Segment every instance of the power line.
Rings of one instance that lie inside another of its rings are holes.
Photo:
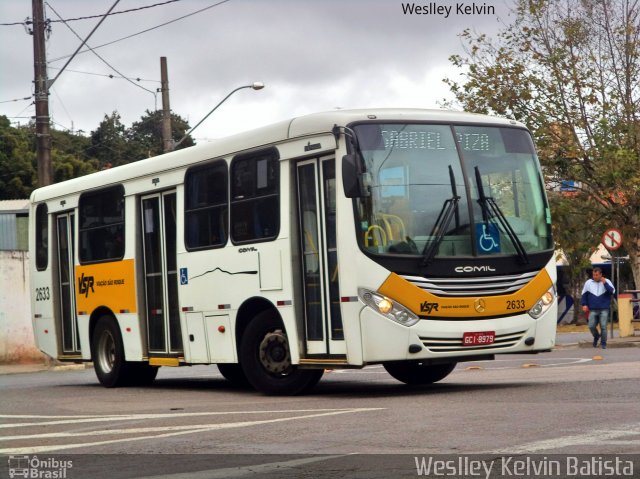
[[[169,0],[167,1],[146,6],[119,11],[109,13],[110,16],[113,15],[128,13],[142,10],[177,2],[182,0]],[[50,20],[51,23],[65,22],[83,20],[89,19],[98,18],[102,17],[102,15],[91,15],[93,16],[88,16],[72,18],[68,19]],[[0,26],[30,25],[34,22],[25,19],[25,21],[21,22],[4,23],[0,23]]]
[[[0,103],[5,103],[16,102],[20,101],[31,100],[32,99],[32,95],[28,97],[18,98],[10,100],[0,101]]]
[[[93,47],[93,50],[107,46],[142,34],[170,24],[218,6],[228,2],[231,0],[222,0],[222,1],[195,11],[161,24],[155,26],[130,35],[120,38],[110,42]],[[47,63],[52,63],[67,58],[72,55],[66,55],[48,61]],[[85,53],[90,50],[82,50],[77,53]]]
[[[64,70],[90,38],[103,22],[106,18],[109,12],[111,12],[120,1],[121,0],[115,0],[114,4],[111,7],[104,15],[98,23],[94,27],[84,40],[79,37],[82,43],[70,57],[69,59],[58,73],[54,79],[47,83],[46,89],[48,90],[55,82],[63,72]],[[73,29],[66,24],[76,36],[78,36]],[[47,3],[48,6],[61,18],[53,8]]]
[[[146,79],[138,77],[124,77],[111,74],[107,74],[92,72],[74,70],[70,69],[66,69],[67,72],[70,72],[95,76],[107,77],[112,79],[116,78],[117,79],[125,79],[139,81],[161,83],[160,80],[150,79]],[[54,69],[61,69],[58,67],[51,67],[51,66],[47,68]]]
[[[66,27],[70,29],[75,36],[82,41],[82,45],[86,45],[88,49],[110,68],[123,78],[128,81],[135,86],[144,90],[154,95],[154,98],[156,98],[156,92],[150,90],[145,88],[129,79],[109,63],[91,47],[86,43],[87,39],[83,40],[67,22],[63,22]],[[55,9],[47,2],[47,5],[60,19],[61,17]],[[54,81],[59,77],[62,72],[62,69],[54,79]],[[96,28],[100,25],[98,24]]]

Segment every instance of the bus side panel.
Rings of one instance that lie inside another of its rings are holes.
[[[144,359],[143,342],[145,331],[142,330],[140,326],[140,322],[137,314],[117,314],[116,317],[121,332],[125,353],[125,359],[128,361],[141,361]]]
[[[31,273],[31,304],[33,328],[36,345],[42,352],[53,358],[57,358],[60,354],[58,335],[54,314],[53,290],[50,279],[50,271],[38,272],[34,269]]]
[[[179,300],[180,306],[190,313],[181,312],[181,320],[184,344],[188,345],[190,340],[190,324],[208,335],[207,346],[210,362],[225,363],[237,361],[236,351],[239,345],[235,343],[237,312],[248,299],[262,297],[275,307],[279,300],[283,305],[276,307],[288,332],[297,331],[295,314],[292,304],[293,297],[290,276],[284,274],[283,259],[291,255],[288,238],[284,237],[281,229],[281,235],[274,241],[234,246],[229,244],[224,248],[182,253],[178,253],[178,267],[180,271]],[[228,314],[232,320],[230,331],[225,328],[223,333],[212,329],[210,318]],[[298,342],[290,341],[290,351],[293,363],[297,363],[299,358]],[[192,313],[201,313],[206,323],[201,328],[197,316]]]
[[[35,237],[35,208],[31,208],[30,217],[30,231],[29,242],[31,270],[30,275],[32,323],[36,345],[42,352],[53,358],[58,358],[60,353],[58,335],[54,314],[55,300],[55,293],[52,278],[53,272],[52,249],[51,241],[48,248],[47,270],[41,271],[36,270]],[[46,230],[51,231],[50,224]]]
[[[143,359],[143,348],[142,341],[144,334],[141,328],[137,312],[137,306],[135,276],[135,263],[133,259],[125,259],[121,261],[83,265],[76,265],[75,270],[76,279],[75,283],[78,314],[78,322],[83,359],[91,359],[89,324],[92,313],[99,308],[106,308],[113,313],[119,324],[125,352],[125,359],[132,361]]]
[[[77,315],[78,332],[80,343],[80,347],[82,359],[88,361],[92,360],[91,353],[91,347],[89,331],[90,315]]]

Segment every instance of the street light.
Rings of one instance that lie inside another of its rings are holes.
[[[222,100],[201,120],[193,127],[177,142],[172,145],[172,151],[177,147],[201,124],[219,107],[233,94],[237,91],[242,89],[249,88],[256,90],[260,90],[264,88],[264,84],[261,82],[254,82],[253,84],[241,86],[233,90]]]

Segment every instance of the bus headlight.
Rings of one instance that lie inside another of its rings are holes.
[[[359,297],[362,302],[389,319],[408,327],[412,326],[418,322],[420,318],[411,311],[396,301],[370,290],[359,288],[358,293]]]
[[[549,290],[542,295],[542,296],[536,303],[528,312],[532,318],[537,319],[543,315],[550,307],[553,303],[555,299],[555,286],[552,286]]]

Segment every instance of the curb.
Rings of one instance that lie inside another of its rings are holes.
[[[607,349],[623,348],[636,347],[640,347],[640,337],[635,340],[626,341],[612,340],[607,342]],[[583,340],[578,343],[578,348],[597,349],[601,349],[600,346],[594,348],[593,345],[592,340]]]
[[[65,371],[89,369],[93,367],[93,363],[71,364],[56,364],[48,365],[44,363],[34,363],[32,364],[0,364],[0,375],[19,374],[35,373],[39,372],[54,371]]]

